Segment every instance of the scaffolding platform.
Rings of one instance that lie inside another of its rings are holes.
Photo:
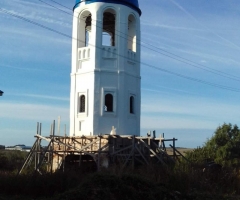
[[[111,134],[88,136],[63,136],[54,135],[54,129],[52,129],[52,135],[45,137],[41,135],[41,124],[37,129],[36,139],[24,163],[19,171],[20,175],[26,167],[34,167],[34,170],[42,174],[41,170],[45,165],[45,169],[49,172],[54,172],[57,170],[62,170],[64,171],[70,168],[85,166],[99,170],[104,167],[107,168],[113,164],[118,164],[122,167],[129,166],[135,167],[139,165],[148,165],[151,163],[158,163],[162,165],[166,165],[170,163],[174,163],[178,157],[176,153],[175,142],[177,139],[174,138],[170,139],[166,139],[162,137],[157,138],[150,135],[150,134],[146,137],[126,135],[109,135]],[[173,154],[169,156],[166,150],[165,143],[166,142],[172,142],[171,148],[173,149]],[[48,142],[48,145],[44,147],[40,144],[43,140]]]

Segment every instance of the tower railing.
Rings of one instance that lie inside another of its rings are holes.
[[[127,53],[128,55],[128,59],[132,61],[135,61],[136,59],[136,53],[129,49]]]
[[[103,46],[102,49],[102,57],[105,58],[116,58],[117,56],[117,48],[114,46]]]
[[[78,48],[78,60],[83,60],[90,59],[91,55],[91,48],[89,47],[81,47],[83,48]]]

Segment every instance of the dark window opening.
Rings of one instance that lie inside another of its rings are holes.
[[[80,107],[79,112],[81,113],[85,112],[85,95],[81,95],[80,98]]]
[[[105,112],[113,112],[113,95],[111,94],[106,94],[105,97]]]
[[[103,15],[103,22],[102,39],[102,44],[108,46],[115,46],[115,15],[109,12],[105,12]]]
[[[91,14],[90,14],[86,17],[85,24],[85,46],[87,47],[89,44],[90,35],[91,29],[91,25],[92,19],[91,18]]]
[[[132,95],[130,98],[130,113],[133,114],[134,114],[134,97]]]

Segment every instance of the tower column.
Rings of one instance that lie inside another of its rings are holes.
[[[136,42],[140,36],[139,24],[140,22],[139,18],[141,13],[137,0],[127,0],[123,1],[119,0],[86,0],[82,2],[77,0],[74,8],[73,31],[71,84],[70,105],[70,134],[75,136],[82,135],[88,135],[109,134],[113,125],[117,130],[117,134],[128,135],[140,135],[140,46]]]

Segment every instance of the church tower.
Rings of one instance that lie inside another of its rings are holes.
[[[71,85],[70,100],[70,136],[73,136],[109,134],[114,126],[117,135],[140,135],[140,101],[141,99],[140,86],[140,20],[141,10],[139,9],[138,0],[76,0],[76,4],[74,7],[73,28],[72,51]]]

